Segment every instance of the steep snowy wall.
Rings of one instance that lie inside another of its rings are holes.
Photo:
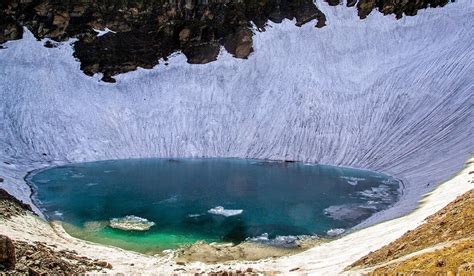
[[[18,196],[28,197],[27,188],[21,179],[26,171],[43,165],[52,160],[71,162],[91,160],[142,157],[228,157],[286,159],[356,167],[386,172],[404,180],[406,186],[402,200],[393,208],[367,222],[393,217],[414,208],[418,199],[441,181],[453,175],[473,151],[471,110],[474,81],[474,20],[473,0],[449,4],[445,8],[425,10],[415,17],[405,17],[397,21],[392,17],[373,14],[363,21],[358,19],[355,10],[341,7],[329,7],[324,3],[317,4],[328,17],[329,26],[318,30],[310,23],[298,29],[291,21],[273,25],[266,31],[255,36],[255,52],[246,60],[233,59],[223,51],[217,62],[204,65],[188,65],[181,54],[171,58],[169,66],[160,65],[152,70],[141,70],[118,76],[116,85],[99,82],[100,77],[88,78],[79,69],[79,64],[73,59],[70,45],[66,43],[57,48],[48,49],[27,33],[23,40],[6,43],[7,49],[0,50],[0,160],[10,162],[0,166],[5,181],[2,185]]]

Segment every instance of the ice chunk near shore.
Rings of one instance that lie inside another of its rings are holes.
[[[339,236],[340,235],[344,233],[345,231],[345,229],[341,228],[333,228],[335,229],[331,229],[326,232],[327,235],[331,237]]]
[[[269,233],[264,233],[258,236],[247,238],[246,241],[278,247],[291,248],[295,247],[299,245],[303,242],[312,239],[319,239],[319,237],[315,235],[314,236],[306,235],[290,235],[284,236],[278,235],[273,238],[270,238]]]
[[[61,218],[63,217],[63,213],[57,210],[55,212],[54,210],[54,215],[55,217],[60,219]]]
[[[227,217],[239,215],[244,211],[240,209],[225,209],[225,208],[221,206],[217,206],[217,207],[209,209],[208,212],[208,213],[216,215],[221,215]]]
[[[131,215],[120,218],[114,218],[109,221],[110,225],[110,227],[117,229],[128,231],[146,231],[150,229],[151,227],[155,225],[155,223],[144,218],[132,215]]]
[[[367,179],[364,178],[356,177],[342,176],[339,178],[346,180],[348,184],[353,185],[351,186],[355,186],[357,185],[359,181],[363,181]]]
[[[335,205],[325,208],[323,212],[327,216],[333,219],[341,221],[356,221],[362,218],[370,216],[374,211],[369,209],[364,206],[361,206],[357,204],[344,204],[342,205]]]
[[[73,173],[71,177],[74,178],[81,178],[86,177],[81,173]]]

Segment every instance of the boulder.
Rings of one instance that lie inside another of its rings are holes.
[[[14,269],[16,263],[15,248],[13,243],[11,239],[6,236],[0,235],[0,267],[2,267],[6,269],[7,270]]]
[[[240,28],[238,31],[228,36],[226,42],[224,46],[227,51],[237,58],[247,58],[253,50],[252,46],[253,46],[252,32],[246,28]]]
[[[211,62],[216,60],[218,55],[220,51],[220,45],[216,43],[200,43],[198,44],[191,45],[186,48],[182,50],[184,54],[187,58],[188,63],[193,64],[203,64]]]

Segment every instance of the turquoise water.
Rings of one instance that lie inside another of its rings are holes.
[[[269,242],[276,236],[325,235],[328,230],[337,228],[348,229],[376,212],[389,207],[398,199],[399,182],[389,176],[369,171],[329,166],[233,159],[136,159],[83,163],[57,167],[41,171],[29,178],[35,190],[35,202],[44,212],[49,220],[63,220],[65,229],[72,235],[84,239],[146,253],[157,252],[202,240],[210,242],[239,242],[264,235],[269,239],[259,239]],[[130,215],[146,219],[150,228],[144,231],[129,231],[110,227],[110,220]]]

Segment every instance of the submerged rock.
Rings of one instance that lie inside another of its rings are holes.
[[[131,215],[120,218],[114,218],[110,220],[110,227],[126,231],[146,231],[150,229],[151,227],[155,225],[155,223],[147,220],[147,219],[132,215]]]
[[[107,221],[89,221],[84,223],[84,230],[87,232],[95,232],[99,231],[107,226]]]

